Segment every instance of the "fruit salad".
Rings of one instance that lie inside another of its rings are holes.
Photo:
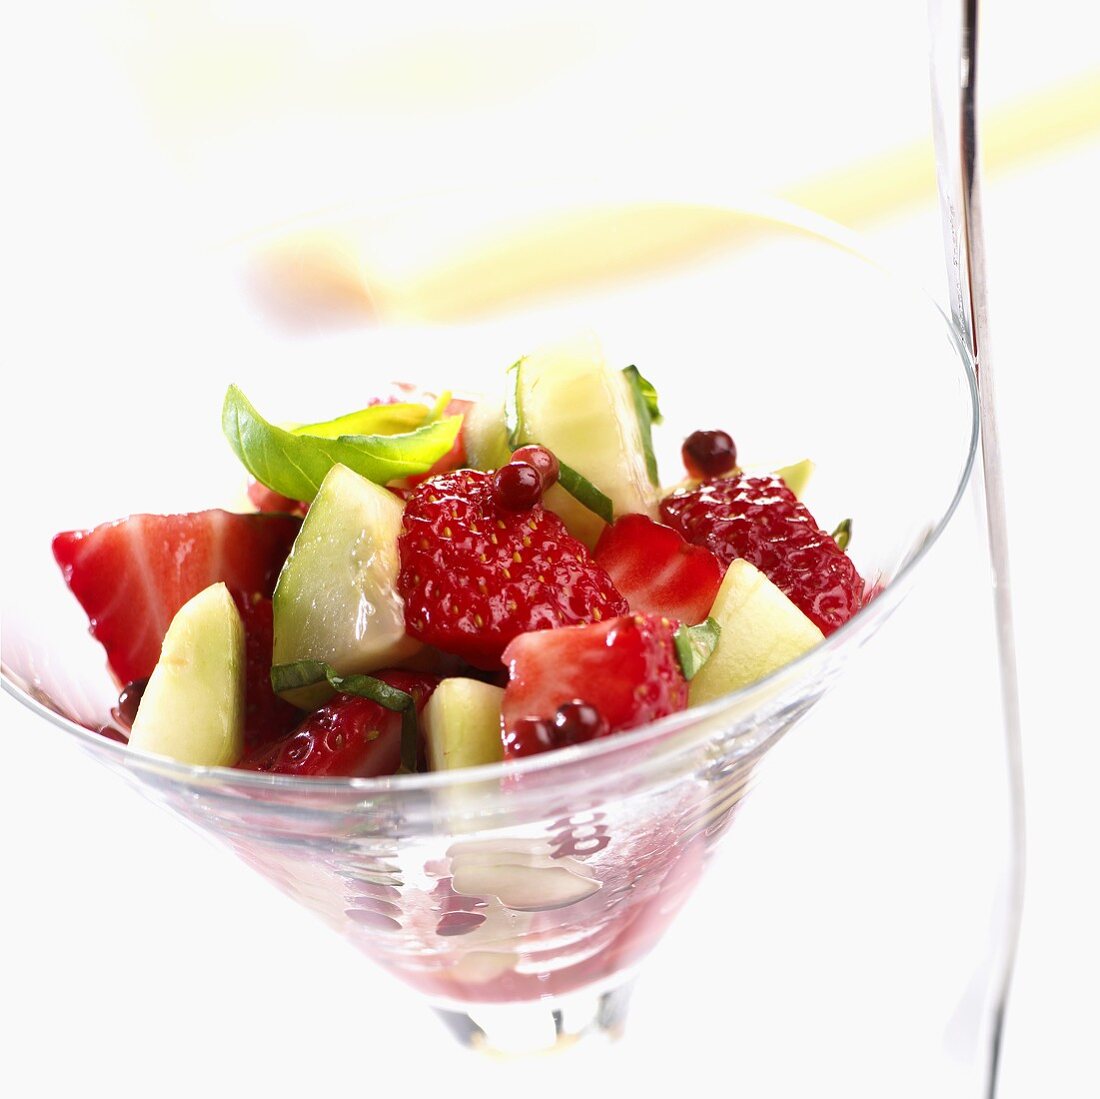
[[[680,481],[663,489],[652,439],[661,422],[657,392],[636,367],[608,365],[593,339],[525,355],[502,373],[499,392],[473,401],[411,390],[323,423],[281,426],[264,418],[236,386],[229,387],[222,412],[225,436],[250,476],[248,513],[213,509],[184,515],[137,515],[54,538],[53,551],[122,692],[104,734],[184,763],[304,777],[375,776],[470,767],[551,751],[616,734],[720,697],[764,677],[815,646],[860,609],[864,583],[846,552],[850,520],[828,534],[799,499],[813,466],[808,460],[776,471],[745,472],[730,433],[702,426],[682,441]]]

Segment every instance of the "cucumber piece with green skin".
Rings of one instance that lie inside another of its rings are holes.
[[[143,694],[132,727],[129,744],[136,749],[165,756],[182,763],[200,766],[232,766],[243,753],[245,639],[239,611],[223,582],[208,587],[184,604],[172,619],[162,644],[161,654]]]
[[[523,359],[513,367],[505,418],[514,447],[536,442],[552,451],[559,461],[585,479],[610,500],[614,514],[640,513],[656,519],[659,490],[651,480],[644,427],[640,422],[632,378],[606,365],[596,339],[589,337],[567,344],[549,347]],[[562,518],[572,534],[592,548],[605,526],[605,520],[578,501],[559,484],[547,491],[543,504]]]
[[[777,586],[745,559],[736,559],[729,566],[710,613],[721,629],[715,649],[689,683],[689,706],[697,706],[755,682],[789,663],[824,640],[822,632]]]
[[[274,665],[289,664],[305,660],[323,661],[341,675],[368,674],[411,657],[422,646],[405,633],[404,606],[396,588],[399,565],[397,539],[402,527],[403,505],[396,495],[342,466],[336,464],[323,480],[277,581],[274,596]],[[284,692],[283,697],[306,710],[320,705],[333,691],[327,682]]]
[[[426,736],[428,762],[431,770],[445,770],[500,762],[504,756],[501,723],[501,704],[504,692],[501,688],[475,680],[461,677],[451,677],[443,680],[434,691],[421,717],[422,727]]]

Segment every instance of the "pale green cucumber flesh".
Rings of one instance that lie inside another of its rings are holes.
[[[455,677],[444,679],[433,693],[422,715],[422,722],[426,738],[429,768],[433,770],[444,770],[499,762],[503,757],[500,711],[504,691],[500,688],[472,679]]]
[[[243,751],[244,691],[244,630],[238,610],[224,584],[218,583],[197,594],[176,613],[162,643],[161,655],[145,689],[131,731],[129,746],[196,766],[230,766],[237,763]]]
[[[394,494],[337,464],[326,477],[306,517],[277,582],[274,597],[274,664],[279,665],[305,660],[323,661],[342,675],[367,674],[406,659],[421,646],[405,634],[403,603],[395,590],[399,568],[397,538],[401,530],[402,504]],[[327,682],[286,692],[283,696],[306,709],[316,706],[332,692]]]

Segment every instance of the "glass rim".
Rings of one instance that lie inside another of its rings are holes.
[[[842,650],[850,648],[882,622],[899,603],[915,573],[952,519],[970,480],[976,460],[980,436],[979,393],[973,356],[945,310],[923,290],[908,284],[868,252],[856,232],[784,200],[770,198],[715,202],[704,193],[676,192],[663,199],[651,191],[637,191],[637,197],[657,202],[695,203],[737,214],[759,217],[807,233],[832,246],[841,248],[873,268],[905,295],[936,311],[957,354],[970,401],[970,422],[966,456],[951,498],[920,544],[874,599],[814,648],[761,679],[700,705],[604,738],[519,759],[450,770],[418,772],[377,777],[310,777],[255,772],[224,766],[196,766],[132,748],[85,727],[48,706],[22,685],[23,679],[0,660],[0,678],[5,692],[31,711],[71,735],[110,762],[177,780],[180,784],[204,787],[227,785],[252,793],[315,794],[352,793],[366,798],[427,793],[536,774],[542,776],[589,762],[596,763],[665,738],[678,754],[716,735],[712,721],[724,712],[742,707],[746,716],[758,709],[748,701],[758,696],[762,704],[780,683],[807,680]],[[384,209],[386,201],[355,206],[342,205],[233,238],[236,244],[302,225],[331,223],[340,211]],[[442,190],[394,199],[394,204],[403,205],[455,192]],[[698,725],[700,735],[685,740],[670,734]],[[773,741],[774,733],[752,746],[751,754],[757,754]],[[607,197],[623,202],[629,195],[609,191]],[[583,195],[592,202],[603,196],[589,189]],[[552,192],[560,203],[562,190]]]

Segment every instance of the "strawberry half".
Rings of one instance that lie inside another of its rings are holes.
[[[524,634],[512,641],[503,655],[510,677],[502,702],[505,758],[514,758],[578,741],[576,736],[563,737],[566,714],[559,711],[580,700],[599,714],[599,726],[591,725],[594,736],[606,735],[629,729],[687,708],[688,689],[674,645],[675,622],[652,615],[627,615],[596,624]]]
[[[410,492],[398,541],[401,564],[397,587],[405,605],[406,628],[409,635],[485,669],[495,669],[507,644],[522,633],[610,618],[627,612],[627,603],[584,545],[569,534],[560,518],[540,505],[518,512],[501,507],[494,498],[492,474],[467,469],[435,477]]]
[[[291,775],[321,777],[374,777],[394,774],[400,768],[403,715],[366,698],[341,693],[304,719],[294,730],[273,743],[249,752],[237,765],[240,769]],[[375,677],[414,696],[419,714],[438,682],[437,677],[392,670],[378,673]]]
[[[634,612],[661,615],[692,625],[702,622],[709,613],[722,580],[723,570],[710,550],[689,544],[678,532],[641,514],[629,514],[621,517],[604,530],[594,551],[596,560],[607,572]]]
[[[708,481],[693,490],[671,496],[661,502],[661,516],[690,542],[709,549],[725,568],[736,558],[744,558],[761,571],[795,603],[827,636],[860,609],[864,584],[850,558],[837,545],[831,535],[820,528],[812,515],[778,476],[740,476]]]
[[[92,635],[104,646],[110,667],[121,685],[149,677],[159,657],[162,640],[174,615],[185,602],[215,582],[223,581],[242,609],[257,597],[270,599],[279,572],[302,522],[290,515],[234,514],[217,510],[177,515],[136,515],[86,531],[63,532],[55,537],[51,546],[66,582],[89,617]]]

